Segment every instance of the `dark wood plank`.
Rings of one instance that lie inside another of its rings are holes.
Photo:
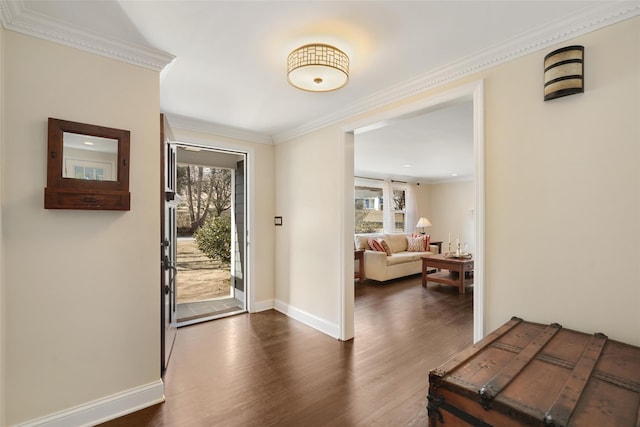
[[[132,426],[385,426],[395,425],[425,426],[427,422],[426,399],[428,387],[428,372],[472,343],[472,294],[458,295],[457,289],[438,285],[422,288],[420,275],[409,279],[379,284],[366,281],[356,286],[356,338],[348,343],[336,340],[272,310],[260,313],[240,315],[179,329],[168,371],[164,377],[166,402],[103,424],[105,427]]]

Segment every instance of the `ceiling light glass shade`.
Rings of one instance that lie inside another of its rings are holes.
[[[340,88],[347,83],[349,74],[349,58],[344,52],[332,46],[323,44],[311,44],[300,47],[289,54],[287,72],[289,83],[295,87],[303,90],[317,92],[322,92],[335,90]]]

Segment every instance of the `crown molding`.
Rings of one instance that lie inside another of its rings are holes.
[[[57,43],[153,70],[160,71],[174,60],[175,56],[152,47],[129,43],[114,38],[84,30],[39,14],[27,8],[24,0],[0,0],[0,19],[4,28],[10,30]]]
[[[272,145],[273,141],[271,136],[243,129],[213,123],[179,115],[165,113],[170,125],[174,129],[180,129],[215,135],[217,136],[237,139],[252,142]]]
[[[640,1],[631,1],[611,2],[601,3],[567,19],[558,20],[553,23],[523,34],[519,37],[515,38],[454,62],[396,86],[373,94],[345,108],[338,110],[331,114],[288,131],[273,135],[273,142],[277,144],[311,132],[404,99],[517,58],[579,36],[622,21],[640,15]]]
[[[221,136],[268,144],[283,142],[407,98],[542,49],[636,16],[640,14],[640,0],[599,3],[567,19],[559,20],[470,56],[466,57],[383,91],[375,93],[331,114],[284,132],[270,136],[250,131],[179,116],[171,116],[175,126],[188,130],[211,133]],[[129,43],[106,36],[89,32],[52,19],[29,10],[24,0],[0,0],[0,19],[4,28],[157,71],[165,71],[176,57],[170,54],[152,47]]]

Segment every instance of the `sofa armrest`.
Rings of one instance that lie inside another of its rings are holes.
[[[439,249],[438,245],[430,245],[429,252],[431,252],[433,254],[439,254]]]
[[[387,267],[387,256],[385,252],[382,252],[370,250],[365,250],[364,255],[365,274],[366,278],[376,278],[384,275]]]

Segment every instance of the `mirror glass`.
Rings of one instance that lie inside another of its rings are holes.
[[[63,163],[62,174],[63,178],[70,178],[84,180],[107,181],[117,181],[118,173],[117,169],[118,147],[118,140],[68,132],[63,132]]]

